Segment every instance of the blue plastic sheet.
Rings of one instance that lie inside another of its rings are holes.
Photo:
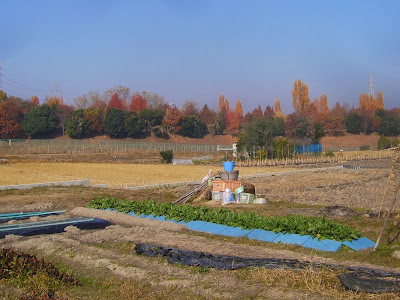
[[[373,248],[375,245],[375,243],[369,239],[365,237],[362,237],[356,240],[342,242],[344,243],[342,244],[356,251],[365,250],[363,249]]]
[[[326,239],[322,240],[318,240],[318,238],[310,238],[302,245],[303,247],[310,248],[323,251],[332,252],[336,252],[341,248],[342,244],[342,242]]]
[[[308,240],[312,237],[308,235],[290,234],[282,234],[273,241],[275,243],[279,243],[289,244],[302,245]]]

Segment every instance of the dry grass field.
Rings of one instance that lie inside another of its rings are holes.
[[[223,170],[223,167],[219,165],[177,165],[167,164],[163,165],[159,164],[121,164],[99,163],[40,162],[12,162],[0,165],[0,186],[7,185],[50,182],[83,179],[90,179],[92,184],[107,184],[112,188],[179,182],[201,180],[208,172],[210,168],[215,172]],[[278,167],[252,167],[250,168],[238,168],[241,175],[245,175],[260,174],[285,170],[290,170],[290,168]]]

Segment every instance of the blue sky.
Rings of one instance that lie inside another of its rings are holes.
[[[67,103],[73,103],[74,98],[92,90],[102,91],[121,84],[135,91],[148,91],[163,95],[167,101],[181,106],[187,99],[216,108],[218,96],[221,92],[234,104],[239,97],[246,111],[259,106],[273,105],[275,98],[280,97],[284,113],[292,112],[291,93],[294,81],[300,79],[309,85],[311,100],[326,92],[330,106],[337,102],[357,105],[360,92],[368,92],[369,74],[374,73],[376,91],[382,90],[387,109],[399,105],[400,82],[400,1],[371,1],[367,0],[335,1],[201,0],[146,0],[141,1],[61,0],[56,1],[34,0],[0,0],[0,38],[1,88],[9,94],[27,98],[35,94],[42,100],[56,89],[61,90]]]

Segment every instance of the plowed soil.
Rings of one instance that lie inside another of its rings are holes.
[[[38,189],[27,191],[0,191],[0,212],[67,209],[66,216],[79,216],[104,218],[116,224],[102,230],[80,230],[74,227],[68,227],[64,233],[28,237],[8,236],[0,242],[0,247],[11,247],[43,257],[56,263],[61,262],[74,274],[84,274],[91,278],[101,277],[103,281],[120,280],[133,280],[150,284],[153,289],[159,291],[167,290],[171,292],[164,299],[295,299],[370,298],[365,294],[355,294],[347,292],[338,284],[339,288],[335,292],[304,286],[297,288],[290,287],[284,279],[281,284],[266,285],[256,270],[217,271],[168,264],[164,258],[151,258],[135,255],[134,246],[138,243],[148,243],[163,246],[216,254],[263,258],[268,257],[298,259],[304,261],[321,262],[346,266],[357,266],[377,268],[400,272],[400,259],[392,257],[372,259],[369,251],[359,254],[344,250],[336,254],[329,254],[294,246],[278,245],[252,241],[245,239],[221,237],[189,231],[185,226],[153,220],[137,218],[120,213],[101,211],[84,208],[92,198],[103,196],[112,196],[122,199],[153,199],[170,202],[186,191],[189,187],[141,191],[77,188],[58,188]],[[344,205],[355,210],[358,216],[342,222],[355,223],[371,240],[376,238],[380,228],[371,225],[370,216],[364,216],[365,212],[371,211],[375,212],[379,209],[382,192],[387,180],[388,170],[376,163],[375,169],[347,170],[347,169],[280,175],[248,180],[256,186],[257,194],[265,194],[271,203],[264,205],[239,205],[233,209],[255,211],[264,214],[319,214],[328,205]],[[112,296],[104,292],[83,297],[91,299],[128,298],[116,295]],[[380,298],[395,299],[398,295],[385,294]],[[202,203],[214,206],[221,205],[213,201]],[[363,230],[363,218],[369,222]],[[76,298],[72,294],[67,298]],[[336,220],[340,216],[333,216]]]

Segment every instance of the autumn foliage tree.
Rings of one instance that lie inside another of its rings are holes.
[[[242,104],[240,99],[237,99],[235,106],[234,111],[236,115],[239,119],[239,125],[243,125],[242,124],[244,120],[243,109]]]
[[[23,119],[23,115],[21,110],[19,106],[14,101],[10,100],[6,100],[0,104],[0,138],[15,138],[20,136],[22,132],[22,128],[21,123]]]
[[[116,109],[123,110],[126,108],[126,104],[123,101],[119,96],[118,93],[114,93],[108,104],[107,108],[112,108]]]
[[[279,117],[284,118],[284,116],[281,110],[281,106],[280,99],[278,98],[276,98],[274,102],[274,112],[276,117]]]
[[[309,114],[310,102],[308,86],[299,79],[295,81],[294,86],[292,93],[292,104],[294,109],[296,113],[302,116],[305,116]]]
[[[129,106],[129,110],[135,112],[139,114],[141,111],[147,107],[147,102],[145,98],[141,95],[138,93],[136,93],[132,96],[131,101]]]
[[[199,115],[198,104],[197,102],[190,100],[186,101],[185,101],[182,107],[182,113],[185,117],[194,115],[197,116]]]
[[[213,110],[209,109],[208,105],[206,104],[205,103],[201,111],[200,112],[200,117],[203,122],[208,125],[214,124],[216,119],[216,114]]]
[[[236,135],[239,133],[240,125],[240,118],[239,114],[234,111],[228,111],[226,114],[226,132],[232,135]]]
[[[274,114],[274,109],[269,105],[267,105],[265,110],[264,112],[264,116],[267,117],[274,117],[275,113]]]
[[[339,136],[339,135],[343,135],[345,131],[344,123],[345,117],[346,112],[344,108],[337,102],[330,112],[328,116],[328,119],[325,125],[326,126],[325,128],[328,135]]]
[[[33,105],[34,106],[39,106],[40,102],[38,97],[36,96],[31,96],[31,102]]]
[[[163,126],[167,129],[167,132],[172,133],[176,133],[181,129],[178,125],[181,121],[183,119],[183,115],[181,111],[175,106],[167,108],[166,112],[162,121]]]
[[[83,114],[85,118],[89,121],[89,129],[92,134],[102,134],[103,132],[103,121],[101,112],[99,108],[95,108],[91,107],[84,110]]]

